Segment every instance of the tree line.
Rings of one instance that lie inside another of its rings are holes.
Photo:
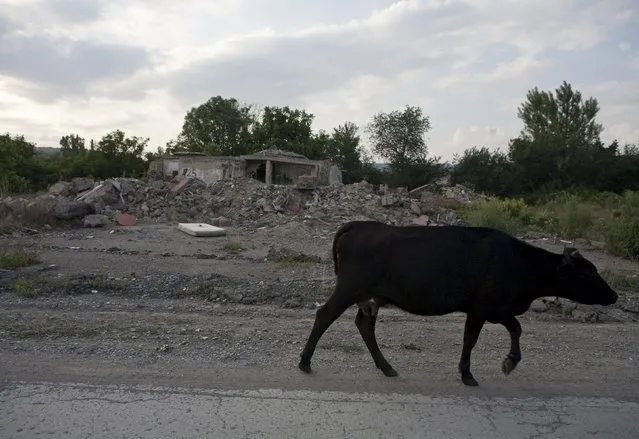
[[[59,154],[52,157],[38,156],[35,144],[25,140],[23,135],[0,134],[0,192],[16,192],[42,189],[57,180],[83,176],[102,178],[120,176],[143,177],[147,171],[149,162],[163,155],[181,151],[196,151],[212,155],[235,156],[275,148],[302,154],[311,159],[328,159],[342,168],[344,183],[353,183],[364,179],[372,183],[413,188],[430,182],[449,171],[454,181],[472,186],[475,190],[502,197],[534,197],[563,190],[589,190],[619,192],[639,189],[639,148],[633,144],[620,145],[616,140],[605,146],[600,137],[603,127],[595,120],[600,109],[595,97],[584,98],[565,81],[555,91],[529,90],[524,101],[516,111],[523,125],[520,135],[510,140],[506,150],[476,145],[455,156],[452,164],[442,163],[441,158],[429,155],[425,137],[431,128],[430,119],[420,107],[407,105],[401,110],[376,113],[362,129],[349,120],[329,131],[312,131],[314,115],[302,109],[268,106],[261,108],[240,103],[237,99],[215,96],[186,112],[181,133],[155,152],[145,152],[150,139],[126,135],[121,129],[110,132],[97,142],[86,140],[76,133],[61,137]],[[389,166],[383,170],[375,166],[371,152],[382,159]],[[370,150],[364,147],[360,134],[368,135]]]

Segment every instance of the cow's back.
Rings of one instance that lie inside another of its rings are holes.
[[[397,227],[374,222],[355,223],[340,239],[338,247],[340,270],[346,270],[345,276],[354,276],[373,287],[373,295],[384,298],[405,310],[419,314],[442,314],[465,309],[475,296],[491,286],[486,284],[486,279],[497,281],[508,275],[510,268],[518,262],[512,258],[518,250],[515,238],[494,229],[486,228],[453,226],[431,227]],[[504,287],[493,285],[498,289]]]

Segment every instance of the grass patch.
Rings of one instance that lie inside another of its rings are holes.
[[[534,212],[523,200],[517,199],[511,199],[501,200],[496,198],[492,198],[487,201],[479,202],[459,209],[458,212],[468,223],[474,226],[485,227],[491,227],[515,235],[530,228],[538,223],[543,223],[545,218],[541,216],[537,217]]]
[[[38,258],[36,253],[30,252],[20,249],[15,249],[13,250],[6,250],[0,253],[0,268],[20,268],[38,264],[40,261]]]
[[[21,278],[14,282],[13,287],[14,291],[20,296],[24,298],[32,298],[36,297],[36,289],[33,281],[29,279]]]
[[[223,248],[227,253],[236,254],[241,252],[245,250],[241,243],[239,241],[232,239],[228,239],[230,240],[227,240]]]
[[[364,352],[364,348],[358,344],[352,343],[345,343],[326,343],[318,345],[318,348],[330,350],[340,351],[344,353],[356,354]]]
[[[281,269],[292,268],[308,268],[312,267],[312,262],[308,261],[286,260],[282,260],[274,263],[275,268]]]
[[[600,273],[602,277],[606,280],[611,287],[616,290],[627,292],[639,293],[639,274],[630,273],[625,271],[615,271],[607,269],[603,269]]]
[[[323,262],[322,261],[321,257],[300,252],[287,248],[280,248],[270,247],[266,259],[274,263],[275,268],[283,269],[288,268],[310,268],[314,264]]]
[[[414,343],[409,343],[405,344],[402,344],[402,348],[413,351],[421,351],[421,348],[419,347]]]

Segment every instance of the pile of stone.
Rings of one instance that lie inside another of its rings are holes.
[[[160,223],[189,222],[206,222],[252,228],[282,224],[291,221],[316,220],[325,224],[335,224],[354,219],[373,219],[396,225],[436,225],[461,223],[453,211],[456,207],[473,202],[478,196],[462,186],[450,186],[445,181],[408,191],[404,188],[390,189],[383,186],[377,189],[365,181],[354,184],[310,187],[300,187],[289,185],[268,185],[249,178],[220,181],[208,186],[199,179],[180,176],[172,180],[154,180],[147,184],[139,180],[127,178],[115,178],[97,182],[82,177],[68,182],[59,182],[52,186],[45,197],[49,211],[55,219],[65,221],[88,218],[83,222],[88,228],[107,225],[123,213],[134,216],[137,220]],[[0,203],[0,216],[9,209],[6,203]]]

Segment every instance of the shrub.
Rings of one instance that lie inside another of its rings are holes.
[[[604,229],[603,233],[605,241],[609,248],[615,253],[631,259],[639,259],[639,192],[632,192],[628,191],[624,195],[621,206],[618,212]]]
[[[527,206],[522,200],[500,200],[494,198],[484,202],[475,203],[469,206],[462,208],[459,212],[464,219],[473,226],[490,227],[498,229],[510,234],[516,234],[522,230],[524,225],[522,219],[527,217]]]
[[[559,212],[558,219],[559,233],[566,238],[573,239],[579,237],[583,237],[587,235],[588,231],[593,225],[593,218],[591,210],[584,204],[580,203],[579,199],[573,195],[568,198],[564,206]]]
[[[37,264],[40,262],[36,254],[22,250],[6,250],[0,253],[0,268],[19,268]]]

